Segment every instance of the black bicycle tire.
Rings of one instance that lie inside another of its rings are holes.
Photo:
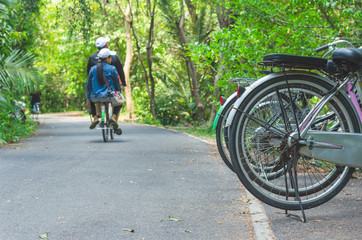
[[[107,123],[111,117],[112,113],[111,113],[113,109],[112,108],[112,104],[110,108],[109,109],[109,104],[107,104],[107,117],[108,115],[107,119]],[[109,129],[110,139],[113,140],[114,138],[114,131],[113,126],[109,126],[108,124]]]
[[[102,133],[104,142],[108,142],[109,138],[109,127],[108,122],[109,120],[108,105],[107,103],[103,103],[105,106],[105,123],[103,127],[105,127],[105,129],[102,129]]]
[[[237,99],[237,96],[236,96],[230,100],[224,108],[220,114],[217,124],[216,129],[216,141],[218,150],[221,157],[224,162],[231,171],[235,172],[234,168],[233,168],[229,153],[227,148],[228,140],[227,131],[224,126],[225,126],[225,122],[230,109]],[[223,144],[224,140],[226,145]],[[221,134],[223,130],[224,134]]]
[[[102,129],[102,133],[104,142],[108,142],[108,129]]]
[[[216,128],[216,141],[219,153],[222,159],[227,166],[228,166],[231,171],[235,172],[230,156],[230,154],[228,148],[229,131],[228,127],[225,127],[225,123],[231,108],[237,99],[237,96],[234,96],[227,104],[222,111],[218,120]],[[275,176],[270,176],[273,178],[279,177],[281,173],[280,173]],[[225,141],[225,145],[223,144],[223,140]],[[224,134],[221,133],[223,132]]]
[[[277,201],[266,194],[258,190],[254,185],[255,183],[253,179],[249,178],[244,170],[247,165],[239,165],[235,144],[237,144],[238,130],[238,125],[241,125],[240,120],[243,112],[238,111],[235,116],[234,121],[240,124],[232,124],[230,134],[230,153],[234,169],[240,180],[249,191],[260,200],[274,207],[289,210],[300,210],[299,202],[295,201],[285,202]],[[342,190],[349,180],[353,172],[354,168],[349,168],[349,170],[347,169],[345,174],[336,187],[335,187],[326,195],[313,201],[302,202],[303,208],[306,209],[312,208],[320,205],[330,200],[331,199]],[[353,127],[353,131],[360,132],[357,118],[353,112],[352,108],[348,101],[344,96],[340,94],[336,96],[343,106],[345,110],[346,117],[351,119],[352,126],[348,127]],[[262,84],[255,88],[239,107],[240,109],[244,109],[247,105],[248,102],[252,102],[255,97],[254,93],[261,91],[269,85],[279,82],[285,82],[284,77],[279,77]],[[332,86],[324,81],[310,76],[300,75],[301,76],[296,75],[292,76],[289,76],[289,82],[293,82],[293,78],[305,81],[311,85],[319,85],[321,89],[326,88],[331,90]]]

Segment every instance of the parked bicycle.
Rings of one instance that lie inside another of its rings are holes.
[[[279,54],[266,55],[261,63],[266,68],[270,68],[270,74],[253,83],[235,103],[229,114],[225,125],[229,129],[229,148],[232,165],[239,179],[252,194],[265,203],[275,207],[287,210],[301,210],[316,207],[328,201],[340,192],[350,179],[355,167],[362,167],[362,150],[357,143],[362,143],[362,124],[361,97],[362,49],[354,48],[352,44],[344,40],[339,40],[319,48],[317,51],[329,49],[327,54],[332,53],[330,61],[324,58],[307,57]],[[347,44],[347,48],[335,48],[341,44]]]
[[[229,138],[228,135],[228,129],[229,128],[225,127],[226,120],[231,109],[237,98],[239,98],[245,90],[245,86],[249,85],[256,80],[254,79],[234,78],[230,80],[230,82],[237,85],[238,90],[227,98],[227,99],[221,95],[220,100],[220,108],[217,113],[213,124],[213,128],[216,132],[216,141],[219,153],[224,163],[228,166],[230,170],[234,171],[229,154],[228,147]]]

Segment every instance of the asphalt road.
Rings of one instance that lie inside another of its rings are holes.
[[[19,143],[0,148],[0,240],[29,240],[47,236],[49,240],[136,239],[159,240],[168,239],[255,239],[245,194],[235,175],[222,163],[215,147],[187,135],[160,128],[135,124],[120,124],[124,133],[108,143],[104,143],[100,131],[88,129],[89,119],[85,118],[48,115],[43,115],[41,124],[36,135]]]
[[[285,211],[268,206],[264,204],[264,209],[269,220],[276,239],[281,240],[328,240],[332,239],[345,240],[362,240],[362,174],[354,174],[355,178],[351,179],[345,188],[335,197],[328,202],[318,207],[311,209],[305,211],[307,222],[305,223],[301,222],[298,218],[293,218],[285,216]],[[292,213],[300,217],[302,216],[301,211],[293,211]]]

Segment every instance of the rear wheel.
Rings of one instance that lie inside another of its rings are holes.
[[[219,153],[222,158],[222,159],[227,166],[234,172],[234,169],[231,162],[230,156],[227,145],[228,145],[228,128],[225,128],[225,124],[230,111],[232,106],[235,102],[237,98],[237,96],[235,96],[225,105],[219,117],[216,128],[216,140]]]
[[[112,128],[110,130],[110,137],[113,141],[114,138],[114,134],[113,136],[114,132]]]
[[[103,103],[105,106],[105,120],[102,120],[102,124],[101,125],[103,129],[102,128],[102,133],[104,142],[108,142],[109,136],[109,128],[108,124],[109,116],[108,107],[108,103]]]
[[[103,138],[104,142],[108,142],[108,136],[109,130],[107,129],[102,129]]]
[[[287,142],[290,133],[295,131],[296,127],[309,111],[333,86],[318,78],[302,75],[290,75],[288,77],[290,96],[284,77],[277,77],[257,86],[245,99],[238,109],[230,129],[230,140],[229,149],[233,166],[237,175],[246,188],[254,195],[262,201],[272,206],[283,209],[294,210],[301,209],[296,195],[299,195],[304,209],[319,206],[334,197],[347,183],[353,172],[352,168],[339,166],[327,162],[309,158],[298,153],[298,147],[288,147]],[[341,94],[336,94],[327,104],[319,114],[311,130],[327,131],[360,132],[357,119],[346,97]],[[295,110],[297,123],[291,106],[296,106]]]

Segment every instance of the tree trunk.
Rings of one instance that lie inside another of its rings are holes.
[[[148,9],[151,19],[149,30],[148,43],[146,49],[147,49],[147,53],[148,73],[145,64],[142,58],[141,51],[140,53],[141,48],[139,44],[137,33],[136,33],[132,22],[131,24],[131,28],[136,42],[138,57],[143,69],[145,80],[146,87],[147,91],[150,101],[151,112],[154,120],[158,119],[157,118],[157,108],[155,98],[155,82],[152,73],[152,58],[151,60],[152,54],[153,37],[154,21],[154,16],[155,8],[157,1],[158,0],[155,1],[152,12],[151,9],[151,5],[150,0],[147,0],[147,3]]]
[[[205,112],[204,107],[201,101],[200,93],[198,85],[197,73],[196,68],[194,63],[191,59],[190,57],[186,56],[188,51],[187,48],[188,42],[184,29],[185,14],[184,13],[183,3],[181,0],[180,5],[181,11],[181,15],[180,22],[175,24],[177,24],[177,26],[179,35],[182,46],[183,44],[184,50],[184,55],[189,72],[191,78],[192,86],[192,90],[193,96],[195,100],[197,110],[198,118],[199,121],[203,121],[205,117]]]
[[[220,6],[216,6],[216,11],[218,19],[218,24],[220,29],[227,28],[230,26],[230,19],[229,17],[230,11]],[[220,93],[220,89],[216,86],[221,76],[225,69],[225,66],[222,64],[220,64],[218,68],[217,74],[215,75],[214,82],[214,89],[213,94],[214,98],[218,99]],[[216,116],[216,106],[214,103],[212,106],[209,122],[212,124]],[[224,55],[222,52],[220,55],[220,63],[224,59]]]
[[[221,64],[218,69],[218,71],[216,75],[215,74],[214,83],[214,89],[213,94],[214,98],[218,99],[220,92],[220,88],[216,87],[219,80],[223,71],[224,71],[225,67],[223,64]],[[212,107],[210,117],[210,121],[209,119],[210,124],[212,124],[216,116],[216,105],[214,104],[212,104]],[[220,58],[223,59],[223,54],[220,54]]]
[[[130,75],[132,59],[134,54],[133,51],[131,31],[131,21],[132,23],[131,7],[128,3],[126,11],[124,13],[118,1],[116,1],[118,7],[124,18],[125,22],[125,26],[126,46],[126,57],[124,67],[125,79],[127,87],[125,87],[125,91],[127,108],[127,116],[130,120],[135,118],[134,111],[134,106],[132,98],[131,86],[130,79]]]
[[[155,98],[155,82],[153,76],[152,64],[153,44],[154,40],[153,36],[154,24],[155,13],[155,9],[157,2],[157,0],[154,3],[152,10],[151,9],[151,5],[150,0],[148,0],[148,8],[151,19],[149,30],[148,42],[147,47],[147,60],[148,64],[149,74],[151,89],[151,93],[150,97],[152,114],[154,119],[157,119],[157,108]]]

